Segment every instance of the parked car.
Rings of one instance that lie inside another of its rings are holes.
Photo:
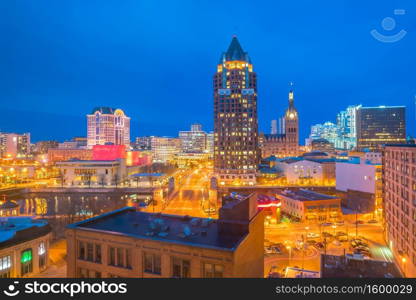
[[[372,219],[368,221],[369,224],[373,224],[378,223],[378,221],[374,219]]]
[[[353,223],[359,225],[365,224],[364,223],[364,221],[360,220],[358,220]]]
[[[361,246],[368,247],[369,245],[361,239],[352,239],[351,241],[355,243],[356,244],[358,245],[356,246]]]
[[[335,239],[332,243],[336,246],[341,246],[342,245],[340,241]]]
[[[370,252],[365,250],[359,249],[355,249],[354,252],[354,254],[360,254],[366,256],[370,258],[372,257]]]
[[[343,242],[347,242],[348,241],[348,237],[346,236],[340,236],[336,239],[338,239],[338,241]]]
[[[324,244],[320,242],[317,242],[314,246],[319,250],[320,250],[324,248]]]
[[[268,276],[268,278],[281,278],[281,275],[279,271],[278,272],[278,267],[276,266],[272,266],[270,269]]]
[[[324,238],[332,238],[333,236],[333,235],[327,232],[323,232],[322,235]]]
[[[326,226],[324,227],[330,226],[333,224],[330,222],[324,222],[326,223],[321,223],[321,226]]]
[[[359,244],[356,248],[355,246],[355,250],[365,251],[369,252],[370,251],[369,247],[364,246],[360,245]]]
[[[307,238],[318,238],[320,235],[317,233],[312,232],[308,232],[307,234]]]
[[[264,249],[264,253],[267,254],[273,254],[273,249],[270,247],[265,247]]]

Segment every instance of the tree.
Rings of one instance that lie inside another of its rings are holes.
[[[105,175],[103,174],[102,175],[101,174],[99,178],[99,182],[103,188],[105,184]]]
[[[62,189],[63,188],[65,181],[65,176],[62,170],[63,169],[60,169],[58,175],[59,180],[61,184]]]
[[[116,186],[117,189],[118,185],[120,178],[118,174],[119,173],[115,173],[113,177],[115,186]]]

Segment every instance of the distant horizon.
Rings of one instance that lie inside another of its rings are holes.
[[[91,3],[75,0],[70,3],[52,3],[48,1],[4,3],[2,31],[6,47],[1,49],[0,94],[3,115],[0,121],[0,131],[21,133],[30,131],[33,142],[44,140],[66,141],[75,136],[86,136],[86,115],[96,106],[108,106],[123,109],[131,119],[131,141],[138,136],[177,136],[179,131],[189,129],[192,123],[200,123],[207,132],[213,131],[213,97],[212,80],[220,56],[227,48],[233,35],[237,35],[244,50],[248,52],[258,77],[258,94],[259,132],[269,133],[271,120],[280,118],[286,108],[290,82],[294,82],[295,105],[299,112],[301,145],[309,134],[311,126],[329,121],[336,123],[336,114],[350,105],[377,106],[406,106],[407,136],[414,136],[416,125],[415,99],[416,89],[412,65],[416,65],[416,44],[414,40],[416,3],[406,0],[395,6],[388,2],[363,4],[359,0],[330,2],[320,5],[299,0],[288,3],[266,2],[261,6],[242,0],[238,6],[220,1],[205,3],[141,3],[126,1],[122,3]],[[396,16],[397,30],[405,29],[409,34],[396,43],[382,43],[371,36],[370,31],[375,29],[384,33],[380,23],[386,17],[392,17],[395,8],[405,8],[406,15]]]

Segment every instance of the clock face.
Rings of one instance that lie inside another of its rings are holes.
[[[290,119],[294,119],[295,116],[294,113],[290,113],[289,116]]]

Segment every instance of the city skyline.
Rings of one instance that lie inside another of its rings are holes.
[[[156,10],[150,3],[140,8],[129,2],[122,7],[99,7],[104,15],[114,9],[112,23],[108,24],[99,16],[90,24],[86,14],[95,8],[93,4],[77,17],[77,24],[68,25],[74,16],[69,12],[62,12],[48,20],[40,18],[57,7],[46,8],[41,4],[28,11],[21,9],[18,15],[4,18],[7,26],[6,40],[12,39],[9,51],[3,52],[4,66],[1,73],[5,116],[0,123],[0,130],[8,132],[31,132],[33,141],[56,139],[61,140],[85,134],[85,115],[95,106],[121,107],[132,119],[131,136],[160,135],[175,136],[194,122],[202,123],[207,132],[213,130],[211,99],[212,93],[210,81],[218,55],[233,34],[237,34],[244,48],[256,59],[256,71],[259,75],[259,131],[268,133],[270,121],[282,115],[286,107],[286,98],[289,82],[294,81],[300,116],[300,141],[307,137],[311,125],[329,120],[335,121],[337,112],[350,104],[362,104],[366,106],[391,105],[404,105],[408,107],[407,121],[409,135],[414,135],[414,89],[409,66],[414,60],[411,54],[415,46],[409,36],[394,44],[381,43],[371,37],[369,30],[380,27],[380,21],[394,10],[385,2],[371,10],[357,11],[352,4],[343,2],[318,9],[306,4],[274,4],[275,12],[280,19],[275,26],[266,19],[271,15],[263,8],[253,7],[257,26],[250,27],[251,22],[233,13],[223,27],[207,27],[205,20],[198,21],[198,12],[191,16],[187,10],[182,12],[183,22],[174,22],[175,26],[171,37],[166,36],[165,28],[156,25],[145,31],[141,25],[152,25],[154,21],[144,17],[141,24],[133,23],[135,17],[142,17],[139,9]],[[397,17],[397,24],[409,30],[415,25],[408,22],[413,4],[404,2],[408,15]],[[329,20],[309,17],[310,9],[318,15],[327,15],[335,28],[326,28],[325,34],[312,36],[313,31],[319,31]],[[168,3],[158,17],[168,19],[164,22],[179,21],[170,15]],[[351,26],[336,18],[353,16],[362,22]],[[203,4],[192,4],[190,9],[212,9]],[[62,36],[59,43],[55,40],[45,43],[45,37]],[[282,28],[278,24],[285,21],[295,25]],[[170,51],[169,60],[163,51],[168,44]],[[196,26],[191,30],[185,25],[191,20]],[[189,38],[197,33],[204,38],[196,40]],[[31,51],[31,58],[27,57],[23,44]],[[66,26],[60,26],[57,17],[63,18]],[[251,8],[249,4],[243,2],[241,9]],[[215,12],[214,18],[221,18],[222,12]],[[311,28],[299,30],[312,21]],[[153,52],[159,60],[149,60]],[[33,23],[18,22],[27,19]],[[137,42],[135,36],[146,43]],[[116,35],[122,29],[123,35]],[[48,26],[55,22],[58,26]],[[105,37],[100,39],[100,31]],[[153,105],[157,100],[160,105]]]
[[[416,46],[414,40],[416,4],[405,0],[393,7],[384,1],[375,7],[353,0],[311,2],[304,0],[253,3],[247,0],[237,2],[184,0],[180,2],[122,1],[73,1],[69,4],[43,0],[6,4],[4,22],[6,47],[0,48],[0,96],[3,100],[0,130],[0,278],[65,278],[73,280],[96,277],[109,291],[97,291],[83,280],[76,293],[67,279],[59,293],[86,294],[110,293],[112,278],[271,278],[321,278],[321,283],[308,284],[312,294],[412,294],[411,283],[396,284],[402,278],[416,278],[416,90],[413,71]],[[4,295],[15,296],[23,291],[16,280],[4,288]],[[297,291],[282,283],[283,295],[308,294],[299,283]],[[57,284],[43,283],[39,293],[58,293]],[[326,278],[354,278],[355,282],[327,285]],[[25,294],[37,293],[25,282]],[[376,278],[393,279],[389,282],[368,281]],[[281,293],[276,285],[274,295]],[[313,286],[325,289],[312,291]]]

